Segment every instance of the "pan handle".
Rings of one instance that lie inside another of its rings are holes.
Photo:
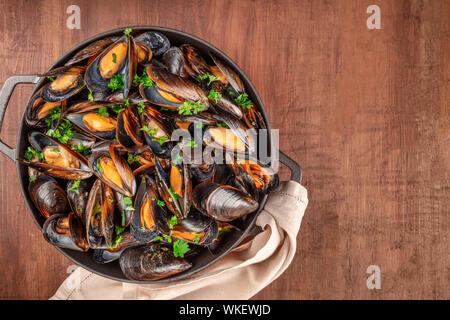
[[[302,177],[302,170],[299,164],[296,162],[291,158],[281,151],[279,151],[279,158],[280,162],[287,166],[291,171],[291,175],[290,180],[297,181],[295,182],[301,183]]]
[[[8,78],[4,83],[1,89],[0,94],[0,133],[4,118],[5,112],[12,94],[16,85],[22,83],[36,84],[39,81],[40,77],[33,75],[16,75]],[[0,152],[1,152],[14,161],[16,160],[16,149],[12,148],[6,144],[0,139]]]

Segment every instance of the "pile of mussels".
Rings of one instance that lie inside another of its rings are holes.
[[[106,263],[119,259],[120,266],[127,279],[150,280],[160,279],[189,269],[192,265],[189,260],[205,248],[215,250],[225,232],[236,228],[236,221],[257,210],[261,196],[278,186],[278,177],[272,170],[251,155],[256,139],[247,133],[249,129],[265,128],[264,120],[246,93],[241,79],[226,63],[212,54],[203,57],[192,45],[172,46],[165,35],[155,32],[147,32],[136,35],[128,27],[122,36],[105,38],[94,42],[75,54],[66,64],[42,75],[48,79],[31,99],[26,111],[26,122],[30,129],[28,139],[30,144],[19,161],[28,166],[30,195],[36,207],[46,220],[43,229],[44,239],[56,246],[85,252],[91,249],[95,262]],[[220,163],[196,159],[195,153],[203,156],[208,147],[212,156],[219,154],[232,161]],[[184,134],[184,138],[174,139],[172,133],[180,129]]]

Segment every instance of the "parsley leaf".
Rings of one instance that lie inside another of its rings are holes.
[[[140,115],[143,111],[144,113],[144,111],[146,107],[144,103],[142,102],[140,102],[137,104],[138,108],[138,112]]]
[[[125,210],[129,211],[133,211],[134,210],[133,203],[131,199],[132,198],[126,197],[124,197],[122,201],[122,205],[123,204],[127,206]]]
[[[97,170],[98,168],[99,173],[103,173],[103,169],[100,164],[100,159],[97,159],[96,164]]]
[[[112,59],[113,63],[117,63],[117,57],[116,53],[112,53],[113,61]]]
[[[235,100],[237,104],[243,108],[243,110],[248,110],[253,107],[253,103],[249,100],[248,99],[248,94],[244,93],[240,95],[235,99]]]
[[[205,74],[201,75],[197,75],[197,79],[201,81],[207,79],[208,79],[208,81],[207,85],[209,86],[212,82],[217,81],[219,81],[221,78],[217,76],[212,75],[208,72]]]
[[[78,190],[81,180],[79,179],[76,180],[75,179],[72,185],[68,190],[70,191],[74,191],[77,194],[79,194],[79,188]]]
[[[37,177],[36,179],[36,176],[29,176],[29,182],[31,183],[35,181],[36,181]]]
[[[187,241],[179,239],[177,239],[173,244],[173,253],[175,257],[179,257],[184,258],[184,256],[190,249]]]
[[[177,200],[179,197],[177,193],[175,192],[174,191],[171,187],[169,187],[169,191],[171,194],[174,200]]]
[[[223,227],[219,232],[217,236],[217,238],[221,237],[222,234],[226,232],[230,232],[232,230],[228,227]]]
[[[129,37],[132,31],[132,28],[127,28],[124,30],[124,34]]]
[[[176,215],[174,215],[169,219],[168,223],[169,221],[169,228],[172,229],[173,229],[173,226],[178,224],[178,219]]]
[[[165,205],[164,201],[160,200],[158,200],[157,203],[158,206],[162,207],[166,206]]]
[[[85,147],[81,142],[77,145],[70,147],[77,152],[83,154],[87,159],[90,156],[91,152],[90,148]]]
[[[110,108],[117,114],[121,112],[121,111],[125,110],[125,108],[119,105],[115,106],[117,105],[114,105]]]
[[[188,142],[184,145],[186,146],[190,146],[191,148],[195,148],[199,146],[194,142],[196,141],[192,140]]]
[[[106,106],[102,106],[104,107],[100,107],[98,110],[97,115],[105,117],[109,117],[109,114]]]
[[[61,114],[61,107],[56,107],[52,109],[51,109],[49,113],[49,115],[45,120],[47,126],[50,126],[52,122],[53,121],[59,119]]]
[[[89,92],[88,96],[88,100],[92,102],[93,101],[94,101],[92,90],[88,88]]]
[[[198,114],[198,112],[205,110],[206,106],[198,100],[195,103],[190,101],[185,101],[178,109],[178,113],[181,115],[187,115]]]
[[[180,163],[181,163],[182,159],[182,157],[180,153],[178,153],[176,157],[172,162],[172,165],[175,166]]]
[[[42,161],[44,160],[44,156],[43,153],[36,151],[33,147],[29,146],[25,152],[24,157],[25,159],[30,160],[32,159],[35,154],[41,162]]]
[[[130,165],[134,163],[135,162],[141,163],[141,160],[137,157],[130,153],[128,153],[128,156],[127,161]]]
[[[152,87],[154,86],[154,82],[152,80],[147,74],[145,68],[142,75],[142,76],[135,75],[133,79],[133,83],[138,86],[138,85],[143,84],[145,88],[146,87]]]
[[[117,89],[123,90],[124,88],[124,84],[123,84],[125,77],[124,75],[116,74],[111,78],[111,79],[109,83],[108,84],[108,89],[109,87],[112,91],[119,90]]]
[[[210,100],[216,102],[214,103],[218,103],[221,100],[222,96],[220,92],[214,91],[216,90],[211,89],[208,95],[208,97]]]
[[[55,79],[53,76],[47,76],[48,79],[53,82]]]

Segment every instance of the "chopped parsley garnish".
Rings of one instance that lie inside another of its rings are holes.
[[[130,105],[130,102],[128,98],[124,98],[123,100],[125,101],[125,105],[128,106]]]
[[[202,129],[203,129],[205,125],[202,123],[196,123],[195,126],[195,128]]]
[[[31,183],[35,181],[36,181],[37,177],[36,179],[36,176],[29,176],[29,182]]]
[[[235,92],[230,90],[228,93],[230,96],[234,96],[237,94]]]
[[[215,124],[217,125],[215,126],[220,127],[229,128],[227,124],[222,122],[219,122]]]
[[[122,217],[121,224],[124,225],[125,225],[126,219],[125,210],[122,210]]]
[[[123,204],[127,206],[125,210],[129,211],[133,211],[134,210],[133,203],[131,199],[132,198],[126,197],[124,197],[122,201],[122,205]]]
[[[132,31],[132,28],[127,28],[124,30],[124,34],[129,37]]]
[[[90,148],[85,147],[81,142],[77,145],[70,147],[77,152],[84,155],[86,158],[90,156],[91,152]]]
[[[105,117],[109,117],[109,115],[108,110],[106,106],[102,106],[104,107],[100,107],[98,110],[97,115]]]
[[[108,84],[108,89],[109,87],[112,91],[119,90],[123,90],[124,88],[124,84],[123,84],[125,77],[124,75],[116,74],[111,78],[111,79],[109,83]]]
[[[161,145],[165,142],[169,140],[166,136],[161,136],[157,138],[155,136],[156,132],[157,134],[158,129],[157,127],[153,128],[151,128],[147,126],[143,126],[140,130],[145,131],[150,137],[152,141],[156,141],[157,142]]]
[[[190,146],[191,148],[195,148],[199,146],[194,142],[196,141],[192,140],[188,142],[184,145],[186,146]]]
[[[172,229],[173,229],[174,226],[178,224],[178,219],[176,215],[174,215],[169,219],[168,223],[169,221],[169,228]]]
[[[109,247],[110,250],[116,249],[119,245],[122,240],[123,240],[123,236],[121,235],[119,235],[115,240],[115,241],[114,245]]]
[[[72,185],[68,190],[70,191],[74,191],[77,194],[79,194],[79,188],[78,190],[81,180],[79,179],[76,180],[75,179]]]
[[[113,61],[112,59],[113,63],[117,63],[117,57],[116,53],[112,53]]]
[[[164,201],[160,200],[157,200],[157,205],[161,207],[164,207],[165,205]]]
[[[54,138],[65,144],[72,139],[73,133],[74,133],[71,128],[71,124],[69,120],[65,119],[62,119],[57,129],[56,130],[50,129],[46,132],[46,135]]]
[[[192,241],[197,244],[198,244],[201,239],[201,235],[196,233],[194,233],[195,237]]]
[[[61,107],[56,107],[52,109],[51,109],[49,113],[49,115],[45,120],[47,126],[50,126],[52,122],[53,121],[59,119],[61,114]]]
[[[164,107],[160,107],[161,110],[165,111],[169,111],[171,109]]]
[[[198,100],[195,103],[190,101],[185,101],[178,109],[178,113],[181,115],[189,115],[198,114],[198,112],[205,110],[206,106]]]
[[[25,152],[24,157],[25,159],[30,160],[32,159],[35,154],[41,162],[42,161],[44,160],[44,156],[43,153],[39,152],[32,147],[30,145]]]
[[[97,203],[94,208],[92,212],[91,216],[94,216],[102,212],[102,209],[100,204],[98,203]]]
[[[115,231],[116,235],[120,235],[125,229],[124,227],[119,226],[115,225]]]
[[[119,105],[114,105],[110,108],[117,114],[123,111],[124,109],[125,111],[125,108]]]
[[[180,163],[181,163],[182,159],[182,157],[180,153],[178,153],[176,157],[172,162],[172,165],[175,166]]]
[[[145,68],[142,75],[142,76],[135,75],[133,79],[133,83],[138,86],[138,85],[143,84],[145,88],[146,87],[152,87],[154,86],[154,82],[152,80],[147,74]]]
[[[173,253],[175,257],[179,257],[184,258],[184,255],[190,250],[188,242],[184,240],[178,239],[173,243]]]
[[[55,79],[53,76],[47,76],[48,79],[53,82]]]
[[[208,95],[208,97],[210,100],[216,102],[214,103],[218,103],[221,100],[222,96],[220,92],[214,91],[216,90],[211,89]]]
[[[222,234],[226,232],[230,232],[232,230],[228,227],[223,227],[219,232],[217,236],[217,238],[221,237]]]
[[[179,196],[178,195],[171,187],[169,187],[169,191],[171,194],[174,200],[177,200]]]
[[[100,164],[100,159],[97,159],[96,164],[97,170],[98,168],[99,173],[103,173],[103,169]]]
[[[248,110],[253,107],[253,103],[249,100],[248,99],[248,94],[244,93],[240,95],[235,99],[235,100],[237,104],[243,108],[244,110]]]
[[[141,162],[139,158],[130,153],[128,153],[128,156],[127,161],[130,165],[134,163],[135,162],[141,163]]]
[[[138,112],[140,115],[143,111],[144,113],[144,111],[146,107],[144,103],[142,102],[140,102],[137,104],[138,108]]]
[[[94,101],[94,99],[93,95],[92,90],[88,88],[89,91],[88,96],[88,100],[92,102]]]
[[[207,79],[208,79],[208,81],[207,85],[209,86],[212,82],[217,81],[219,81],[221,78],[217,76],[212,75],[208,72],[205,74],[201,75],[197,75],[197,79],[200,81]]]

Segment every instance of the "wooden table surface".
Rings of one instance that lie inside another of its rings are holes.
[[[267,108],[272,127],[280,129],[280,148],[300,163],[304,171],[304,183],[309,193],[309,203],[298,238],[297,254],[290,267],[281,277],[254,297],[261,299],[449,299],[450,123],[450,40],[450,1],[348,1],[281,1],[102,1],[84,0],[44,1],[2,0],[0,6],[0,83],[11,75],[40,73],[72,46],[100,32],[126,25],[156,25],[180,29],[204,39],[224,51],[250,76]],[[0,298],[45,299],[51,296],[67,275],[66,270],[71,263],[45,241],[28,213],[21,195],[13,162],[0,156]],[[15,92],[6,115],[1,139],[14,146],[19,122],[32,86],[20,86]],[[66,7],[76,3],[81,9],[81,30],[71,30],[66,27]],[[369,30],[366,25],[368,5],[377,4],[381,10],[381,30]],[[378,265],[381,269],[381,290],[369,290],[366,286],[368,265]],[[287,178],[287,170],[283,170],[282,177]]]

